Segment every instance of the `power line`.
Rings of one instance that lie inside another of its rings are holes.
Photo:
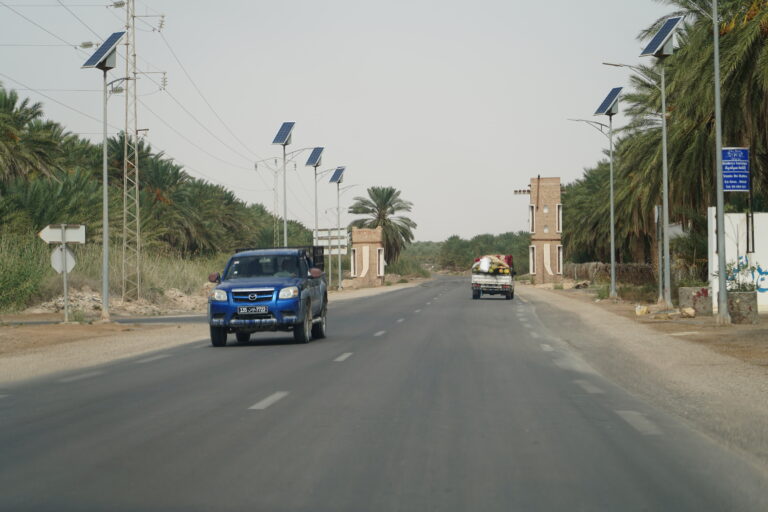
[[[139,103],[150,113],[163,124],[188,143],[212,158],[222,163],[238,169],[250,171],[251,169],[225,160],[213,154],[202,148],[200,144],[196,143],[187,137],[150,108],[145,102],[139,100]]]
[[[78,22],[84,26],[93,34],[98,38],[102,37],[97,33],[88,25],[76,14],[66,5],[60,0],[57,0],[58,4],[70,13]]]
[[[249,148],[235,133],[221,117],[204,95],[179,58],[162,32],[159,32],[160,37],[179,66],[198,94],[214,115],[236,141],[248,151],[257,158],[262,158]]]
[[[77,46],[67,41],[36,22],[18,11],[12,7],[8,4],[0,0],[0,5],[4,6],[19,16],[37,27],[50,35],[56,39],[70,46]]]

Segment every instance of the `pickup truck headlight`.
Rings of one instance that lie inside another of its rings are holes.
[[[290,287],[286,287],[281,289],[279,293],[279,299],[288,299],[295,298],[299,296],[299,289],[295,285]]]
[[[214,289],[211,294],[210,297],[211,301],[225,302],[228,300],[228,296],[226,291],[221,289]]]

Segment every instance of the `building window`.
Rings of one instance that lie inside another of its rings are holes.
[[[384,277],[385,273],[386,262],[384,258],[384,248],[377,248],[377,277]]]
[[[536,247],[534,246],[529,246],[529,274],[534,275],[536,274]]]
[[[357,277],[357,271],[356,267],[357,259],[357,249],[351,249],[350,267],[350,271],[351,277]]]
[[[562,233],[562,204],[558,204],[556,208],[556,232],[558,233]]]
[[[529,229],[531,233],[535,233],[535,209],[534,205],[529,205]]]
[[[563,246],[558,244],[557,249],[557,272],[555,272],[559,275],[563,275]]]

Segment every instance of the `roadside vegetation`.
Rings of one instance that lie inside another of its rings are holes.
[[[34,301],[46,299],[61,293],[60,279],[50,267],[50,249],[35,235],[50,223],[77,223],[86,225],[87,244],[73,248],[78,262],[71,279],[73,287],[87,286],[100,291],[102,229],[101,146],[68,132],[62,125],[44,118],[43,105],[20,97],[16,91],[5,89],[0,83],[0,310],[20,309]],[[140,199],[142,218],[143,279],[148,298],[172,287],[188,293],[199,289],[208,273],[221,268],[227,255],[237,248],[272,246],[275,219],[262,204],[246,204],[225,187],[193,177],[170,157],[140,141],[139,158],[142,180]],[[123,137],[122,133],[109,139],[110,227],[112,231],[111,272],[112,293],[119,293],[121,250],[123,183]],[[289,220],[289,236],[293,245],[311,244],[311,231],[299,223]]]
[[[713,47],[709,0],[664,0],[670,7],[670,15],[686,15],[685,24],[679,31],[680,48],[666,62],[669,139],[670,221],[682,223],[687,237],[676,240],[672,248],[674,265],[682,279],[701,281],[706,279],[707,237],[706,211],[715,201],[715,162],[713,82]],[[721,1],[721,45],[724,146],[750,146],[753,157],[754,210],[765,211],[768,207],[768,127],[764,113],[768,107],[768,2],[764,0]],[[659,72],[658,65],[649,61],[640,66],[647,78],[635,73],[631,78],[630,92],[622,99],[622,108],[630,122],[620,131],[616,146],[616,235],[619,262],[651,263],[655,258],[655,237],[654,206],[661,204],[662,168]],[[566,186],[564,192],[564,244],[569,260],[576,262],[609,261],[609,175],[608,161],[604,160],[585,170],[583,177]],[[746,194],[726,194],[727,212],[743,212],[746,207]],[[658,29],[662,19],[640,34],[644,40]]]

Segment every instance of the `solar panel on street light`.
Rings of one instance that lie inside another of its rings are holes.
[[[343,179],[343,176],[345,169],[344,165],[336,169],[330,180],[330,183],[341,183]]]
[[[108,37],[82,66],[81,68],[104,68],[104,63],[111,55],[125,32],[121,31],[122,32],[115,32]],[[113,66],[107,66],[107,68],[115,67]]]
[[[621,93],[624,87],[618,87],[613,89],[612,89],[608,95],[597,110],[594,115],[612,115],[617,114],[616,109],[620,93]]]
[[[323,147],[315,147],[312,151],[306,163],[306,166],[315,167],[321,165],[322,158],[322,154],[324,149]]]
[[[273,144],[281,145],[285,145],[290,144],[291,140],[291,134],[295,124],[295,122],[284,122],[278,132],[274,140],[273,139]]]
[[[640,56],[652,56],[663,57],[672,53],[666,49],[667,43],[671,40],[674,31],[682,21],[684,17],[678,16],[668,19],[652,39]]]

